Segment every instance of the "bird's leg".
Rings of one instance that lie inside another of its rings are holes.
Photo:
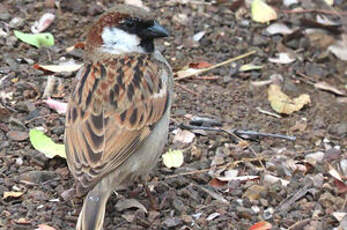
[[[105,185],[103,183],[99,183],[89,192],[84,201],[83,206],[78,219],[76,230],[102,230],[104,221],[105,211],[107,201],[112,191],[105,189]]]
[[[133,190],[129,192],[129,197],[132,198],[136,198],[139,194],[141,192],[142,188],[138,186],[135,186],[137,187]]]
[[[147,196],[150,202],[150,208],[153,210],[159,210],[159,205],[157,201],[152,195],[147,183],[146,181],[144,184],[144,185]]]

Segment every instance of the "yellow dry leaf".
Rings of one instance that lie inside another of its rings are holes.
[[[12,83],[17,83],[19,80],[19,78],[17,77],[12,79],[11,80]]]
[[[332,6],[334,4],[334,0],[324,0],[327,5]]]
[[[9,197],[17,198],[23,195],[23,192],[7,191],[6,190],[3,194],[3,199],[5,199]]]
[[[167,152],[162,156],[164,165],[168,168],[178,168],[183,164],[184,160],[183,152],[180,150],[170,150]]]
[[[282,92],[280,86],[273,84],[269,86],[268,93],[268,100],[270,101],[272,109],[279,113],[286,114],[290,114],[294,112],[298,111],[303,108],[303,106],[310,103],[311,102],[310,97],[308,94],[303,94],[296,98],[292,99]]]
[[[251,185],[245,192],[242,196],[247,198],[252,201],[255,200],[259,200],[261,197],[261,193],[265,191],[267,189],[263,186],[259,185]]]
[[[256,22],[263,23],[267,23],[271,21],[272,20],[276,20],[278,17],[276,12],[272,7],[267,4],[262,0],[253,0],[251,7],[252,20]]]

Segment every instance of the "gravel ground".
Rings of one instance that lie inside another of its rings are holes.
[[[347,3],[338,0],[333,8],[309,0],[297,5],[306,11],[299,13],[289,13],[281,1],[270,2],[279,11],[278,21],[298,30],[290,35],[268,35],[265,31],[268,25],[256,23],[251,20],[250,9],[227,0],[209,1],[161,1],[143,1],[158,16],[158,20],[171,31],[171,36],[157,44],[176,72],[189,65],[194,66],[204,63],[215,64],[253,50],[257,52],[243,59],[194,77],[176,81],[175,94],[168,149],[182,149],[184,154],[184,164],[176,169],[169,169],[160,161],[147,182],[159,206],[153,210],[141,184],[134,183],[131,187],[112,196],[107,205],[104,229],[248,229],[258,222],[271,224],[273,229],[346,229],[347,223],[346,209],[347,175],[347,106],[346,102],[347,64],[328,51],[327,47],[346,35],[346,15],[334,15],[332,10],[347,11]],[[42,223],[57,229],[74,229],[83,199],[63,196],[73,184],[73,179],[63,158],[57,157],[50,159],[32,147],[28,137],[29,129],[42,126],[48,136],[58,143],[63,143],[65,117],[48,107],[44,102],[44,91],[50,78],[47,73],[33,68],[33,64],[52,64],[72,59],[81,62],[83,51],[79,49],[67,53],[66,48],[84,40],[84,33],[94,19],[117,1],[61,1],[60,8],[52,7],[52,1],[20,1],[2,0],[0,4],[0,29],[9,33],[0,37],[0,229],[36,229]],[[303,93],[310,94],[311,103],[299,111],[279,118],[259,112],[257,108],[272,112],[267,93],[269,86],[259,84],[276,74],[283,91],[291,97],[296,97]],[[47,12],[55,12],[56,18],[47,31],[55,35],[54,47],[38,49],[17,40],[12,33],[13,29],[29,32],[32,24]],[[311,9],[326,10],[325,16],[342,23],[337,32],[324,27],[316,36],[302,34],[303,30],[312,26],[306,22],[316,20],[317,11]],[[52,98],[66,102],[71,91],[74,73],[54,74],[55,84],[51,94]],[[208,117],[220,122],[221,127],[211,131],[181,128],[192,121],[192,117]],[[296,136],[296,141],[273,137],[237,136],[220,130],[250,130],[258,132]],[[268,58],[280,52],[293,52],[297,60],[288,64],[271,63]],[[321,90],[313,85],[321,80],[343,92],[342,96],[327,90]],[[263,66],[261,70],[240,71],[240,66],[250,63]],[[194,41],[193,36],[203,30],[204,34],[200,41]]]

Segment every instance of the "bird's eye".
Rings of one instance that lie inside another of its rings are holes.
[[[132,27],[136,24],[132,21],[132,20],[131,21],[127,21],[125,24],[127,25],[125,26]]]
[[[130,28],[131,28],[135,27],[138,21],[138,19],[137,18],[133,18],[125,21],[125,25]]]

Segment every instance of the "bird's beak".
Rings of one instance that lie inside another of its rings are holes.
[[[148,38],[152,38],[152,39],[156,38],[167,37],[169,36],[169,32],[157,22],[155,21],[154,21],[152,26],[149,27],[144,30],[146,31],[143,31],[144,35]]]

